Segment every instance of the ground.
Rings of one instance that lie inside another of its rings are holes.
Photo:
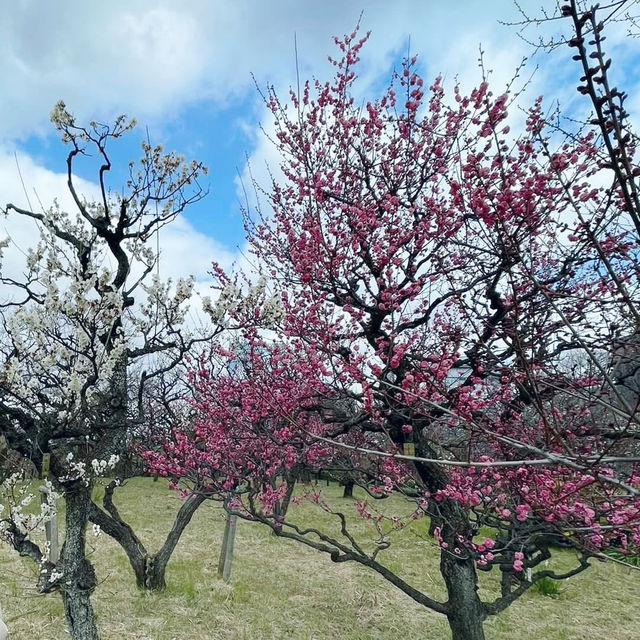
[[[217,579],[217,565],[224,523],[220,506],[209,502],[199,509],[177,548],[167,572],[168,589],[162,593],[146,593],[137,589],[126,557],[117,544],[103,534],[98,537],[88,534],[90,556],[97,569],[99,585],[93,598],[102,640],[201,640],[290,638],[294,639],[387,640],[446,639],[449,635],[446,619],[423,608],[369,569],[350,564],[334,565],[327,556],[292,542],[273,537],[267,529],[239,520],[230,584]],[[636,640],[640,632],[640,573],[612,563],[596,562],[590,570],[562,584],[559,596],[552,598],[533,590],[501,615],[486,622],[487,640],[587,640],[610,637],[620,640]],[[0,603],[13,640],[32,639],[53,640],[66,639],[59,597],[54,594],[42,596],[35,591],[33,566],[4,546],[0,547]],[[116,502],[147,545],[155,550],[168,530],[180,500],[162,481],[140,478],[130,481],[117,495]],[[423,534],[428,523],[420,520],[396,535],[391,549],[384,554],[386,564],[414,585],[434,595],[443,594],[438,568],[437,550]],[[353,514],[352,500],[342,500],[339,486],[333,485],[325,490],[331,503]],[[327,517],[311,505],[294,507],[308,524]],[[481,592],[485,598],[495,592],[496,582],[483,576]],[[356,531],[374,535],[365,522],[354,517]],[[403,513],[407,507],[396,499],[385,507]],[[571,561],[569,552],[561,552],[559,562],[565,565]]]

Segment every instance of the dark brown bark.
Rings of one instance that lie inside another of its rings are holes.
[[[66,529],[65,542],[61,553],[60,566],[63,572],[63,577],[59,584],[68,629],[73,640],[99,640],[90,597],[97,584],[95,572],[85,553],[85,531],[88,520],[91,489],[79,483],[74,486],[66,489],[65,497],[66,507]]]
[[[448,611],[447,616],[452,634],[452,640],[484,640],[483,622],[487,616],[483,604],[478,596],[477,576],[473,560],[469,558],[465,559],[458,558],[448,550],[442,550],[440,568],[446,585],[449,598],[447,604]]]
[[[440,501],[432,501],[430,505],[431,517],[431,530],[434,534],[436,526],[440,528],[440,534],[447,547],[441,549],[440,570],[446,585],[448,598],[445,608],[452,635],[452,640],[484,640],[483,623],[488,614],[484,604],[478,596],[477,575],[474,558],[456,554],[457,536],[471,537],[472,529],[468,514],[459,503],[448,499]],[[437,490],[446,486],[447,480],[444,470],[439,466],[431,464],[417,464],[416,469],[424,483],[434,495]],[[420,454],[430,458],[433,452],[421,442],[418,449]]]
[[[166,586],[165,574],[168,562],[181,536],[196,510],[203,503],[207,496],[202,493],[194,492],[184,500],[176,516],[173,526],[160,550],[155,554],[150,554],[142,542],[136,535],[132,528],[123,520],[113,502],[113,494],[116,485],[112,483],[105,488],[105,495],[103,500],[104,510],[92,502],[90,506],[89,519],[94,523],[100,526],[104,532],[118,542],[127,555],[135,575],[137,586],[142,589],[155,590],[163,590]]]
[[[146,566],[145,582],[144,587],[151,590],[165,589],[166,585],[165,580],[166,566],[184,530],[189,523],[194,513],[207,497],[206,494],[194,492],[184,500],[178,512],[171,530],[168,535],[162,548],[153,556],[148,559]]]
[[[139,587],[144,587],[144,582],[146,559],[148,554],[146,549],[129,525],[123,521],[115,518],[105,512],[92,502],[90,506],[90,510],[89,517],[90,521],[99,526],[102,531],[117,541],[126,553],[132,568],[136,577],[136,581]]]
[[[355,484],[353,480],[347,480],[344,484],[343,498],[349,498],[353,497],[353,492],[354,486]]]
[[[285,518],[292,496],[298,474],[294,472],[286,479],[287,485],[286,493],[280,502],[275,505],[273,513],[275,517],[275,523],[271,533],[276,534],[283,529],[281,521]]]

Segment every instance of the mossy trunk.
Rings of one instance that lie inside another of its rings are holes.
[[[65,490],[66,512],[66,530],[65,541],[62,551],[60,564],[64,575],[60,583],[60,588],[66,621],[72,640],[99,640],[90,597],[97,583],[94,569],[85,554],[85,533],[91,500],[91,489],[81,484]]]

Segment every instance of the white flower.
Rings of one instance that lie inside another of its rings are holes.
[[[7,239],[0,240],[0,260],[3,256],[3,249],[9,246],[9,238],[5,238]]]

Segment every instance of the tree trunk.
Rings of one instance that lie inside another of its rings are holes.
[[[468,539],[472,537],[472,531],[467,512],[455,501],[446,499],[440,502],[432,502],[429,506],[431,519],[430,530],[435,535],[435,528],[441,528],[440,535],[448,547],[441,549],[440,570],[446,585],[448,596],[446,607],[446,613],[452,634],[452,640],[485,640],[483,623],[488,615],[484,605],[478,596],[477,574],[474,560],[465,556],[462,549],[460,558],[455,552],[458,542],[458,536]],[[420,464],[416,467],[422,479],[432,494],[447,485],[447,476],[442,468],[431,464]],[[434,451],[420,443],[416,454],[427,457],[435,457]]]
[[[192,518],[195,512],[207,497],[204,493],[194,492],[189,495],[182,503],[171,530],[168,535],[161,549],[153,556],[147,560],[146,567],[146,573],[144,587],[150,590],[162,590],[166,587],[165,576],[167,564],[182,534]]]
[[[61,555],[61,563],[64,575],[60,583],[60,588],[68,629],[73,640],[99,640],[94,618],[90,597],[97,583],[94,569],[85,556],[85,530],[88,519],[91,489],[80,483],[65,490],[66,512],[66,530],[65,541]]]
[[[277,535],[282,529],[282,521],[286,516],[298,475],[298,474],[294,472],[284,479],[287,485],[287,488],[285,494],[280,502],[276,503],[274,506],[273,514],[275,517],[274,525],[272,529],[272,534]]]
[[[166,586],[165,575],[168,562],[181,536],[196,510],[206,500],[206,495],[195,492],[189,495],[183,502],[177,514],[173,525],[162,548],[154,555],[150,554],[129,525],[123,521],[113,503],[112,496],[115,486],[109,485],[105,490],[104,504],[109,513],[105,512],[92,502],[90,506],[90,520],[100,526],[103,531],[117,541],[126,553],[135,575],[137,586],[142,589],[153,590],[163,590]]]
[[[442,549],[440,568],[445,581],[449,598],[447,603],[449,610],[447,616],[452,634],[452,640],[485,640],[483,622],[487,616],[477,592],[477,576],[473,560],[456,558],[449,550]]]
[[[343,498],[349,498],[353,497],[353,492],[354,486],[355,484],[353,480],[348,480],[344,483],[344,487]]]

